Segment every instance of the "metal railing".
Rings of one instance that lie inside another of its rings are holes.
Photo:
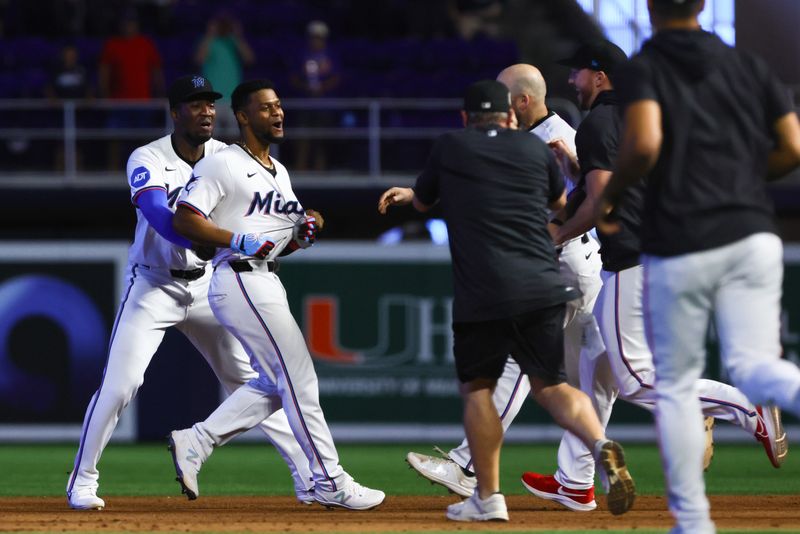
[[[173,128],[168,104],[165,100],[137,101],[103,100],[99,99],[55,101],[30,99],[0,99],[0,143],[6,146],[33,141],[51,141],[63,155],[63,170],[28,168],[11,170],[14,153],[12,149],[0,153],[0,184],[23,183],[30,185],[37,183],[68,186],[85,184],[98,185],[123,185],[118,178],[119,169],[114,173],[113,184],[104,184],[106,173],[81,169],[77,158],[79,142],[87,141],[122,141],[141,140],[142,144],[167,134]],[[284,99],[282,103],[287,114],[287,130],[292,140],[357,140],[366,143],[367,169],[351,173],[366,181],[376,182],[386,171],[382,162],[382,151],[391,149],[393,144],[386,141],[409,140],[429,141],[459,125],[457,112],[461,105],[461,99],[363,98],[343,98],[339,99]],[[301,122],[293,120],[297,113],[335,113],[337,117],[333,124],[322,126],[292,126]],[[564,99],[548,99],[548,104],[572,124],[580,123],[581,115],[574,104]],[[231,140],[237,136],[233,121],[219,122],[214,137]],[[127,117],[137,116],[138,127],[123,126],[113,122],[115,113],[128,112]],[[421,168],[425,161],[420,161],[414,167]],[[413,115],[407,121],[403,114]],[[279,158],[277,145],[274,154]],[[141,120],[149,114],[148,121]]]

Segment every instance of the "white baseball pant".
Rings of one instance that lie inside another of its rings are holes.
[[[190,281],[173,278],[168,270],[154,270],[135,264],[128,267],[128,282],[113,326],[107,362],[100,387],[90,400],[84,420],[80,443],[73,470],[67,488],[68,493],[75,487],[98,487],[97,463],[115,428],[122,412],[136,394],[144,379],[144,374],[167,329],[174,326],[187,337],[208,362],[227,393],[233,392],[241,385],[258,376],[249,363],[249,359],[242,347],[214,317],[207,298],[211,272],[199,279]],[[305,454],[294,438],[285,414],[279,411],[268,419],[261,417],[260,427],[288,464],[297,493],[309,489],[311,476]],[[208,431],[220,445],[224,440],[224,430],[212,426]]]
[[[758,404],[775,404],[800,416],[800,370],[793,364],[781,358],[780,329],[781,296],[783,265],[781,239],[774,234],[759,233],[722,247],[700,252],[670,257],[643,256],[644,272],[644,310],[648,341],[654,355],[656,383],[656,420],[667,487],[670,510],[676,519],[678,532],[715,533],[709,514],[702,469],[704,443],[698,380],[703,372],[706,354],[705,337],[712,313],[720,340],[722,361],[733,382],[749,399]]]
[[[214,272],[209,293],[209,301],[215,316],[241,343],[250,357],[254,367],[261,371],[261,375],[232,395],[204,422],[194,426],[196,433],[202,434],[204,425],[210,421],[224,429],[222,433],[229,438],[247,430],[283,406],[294,437],[304,450],[315,486],[322,489],[336,491],[347,475],[340,465],[337,451],[319,403],[319,391],[316,373],[302,333],[290,312],[285,290],[278,276],[268,271],[266,262],[252,262],[254,271],[235,273],[227,262],[222,262]],[[229,408],[228,402],[241,401],[247,404],[246,409],[237,414]]]

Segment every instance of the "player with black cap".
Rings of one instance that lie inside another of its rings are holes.
[[[464,425],[479,486],[468,500],[447,507],[447,518],[460,521],[508,520],[505,498],[499,491],[499,456],[503,428],[490,395],[510,353],[530,379],[534,398],[565,428],[577,435],[594,453],[610,486],[610,499],[632,503],[635,491],[619,444],[607,440],[587,396],[563,382],[560,373],[563,362],[563,324],[566,302],[579,296],[577,289],[563,285],[547,225],[547,208],[560,209],[566,201],[563,177],[548,147],[535,136],[509,128],[513,121],[508,87],[494,80],[483,80],[467,88],[462,115],[465,129],[443,135],[435,144],[427,164],[413,189],[393,187],[382,194],[377,208],[384,214],[389,206],[413,204],[416,209],[425,212],[439,201],[448,229],[454,274],[453,330],[456,368],[464,401]]]
[[[610,206],[625,206],[628,187],[647,175],[641,236],[644,268],[644,318],[656,365],[656,418],[671,511],[677,523],[672,533],[710,534],[716,531],[710,517],[701,467],[703,444],[697,382],[705,367],[705,336],[712,316],[720,339],[721,356],[731,379],[753,402],[780,406],[800,415],[800,369],[781,358],[780,331],[781,320],[782,244],[776,233],[771,204],[764,186],[764,179],[777,178],[800,166],[800,126],[789,93],[760,58],[726,45],[715,35],[702,30],[698,21],[704,0],[650,0],[648,6],[655,34],[619,74],[618,83],[625,119],[618,160],[597,211],[598,227],[612,232],[618,224],[607,213]],[[776,407],[762,409],[765,421],[774,427],[781,422]],[[775,455],[785,454],[785,438]]]
[[[215,115],[214,101],[222,97],[204,77],[186,76],[175,80],[168,93],[174,129],[172,133],[136,149],[128,160],[127,175],[137,216],[135,239],[130,249],[125,289],[112,331],[107,361],[100,386],[88,405],[73,470],[67,484],[68,505],[76,509],[102,509],[106,504],[97,494],[99,474],[97,465],[122,413],[143,382],[144,374],[168,327],[174,326],[191,341],[213,369],[226,391],[230,393],[257,376],[242,346],[214,317],[208,301],[208,290],[211,272],[190,242],[173,231],[172,221],[178,193],[191,182],[194,163],[228,146],[212,138]],[[313,503],[311,476],[305,454],[292,435],[285,413],[281,410],[260,425],[286,461],[294,478],[295,490],[299,500]],[[208,447],[224,443],[228,436],[211,426],[205,429],[213,442]],[[190,498],[195,498],[199,491],[195,480],[182,481]]]

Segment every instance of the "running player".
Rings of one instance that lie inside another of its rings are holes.
[[[624,190],[647,175],[642,226],[644,324],[654,356],[656,384],[656,420],[670,508],[677,522],[671,534],[711,534],[717,531],[710,517],[701,466],[703,445],[698,380],[705,366],[705,336],[712,316],[720,339],[722,360],[733,382],[755,403],[776,404],[800,416],[800,369],[781,357],[780,333],[781,291],[783,266],[782,243],[776,232],[772,208],[763,179],[780,177],[800,166],[800,124],[789,93],[760,58],[725,45],[716,35],[703,31],[697,18],[704,7],[704,0],[649,0],[648,7],[655,34],[620,75],[619,87],[625,111],[624,130],[614,174],[597,206],[598,228],[612,232],[618,224],[607,215],[609,206],[625,205]]]
[[[323,505],[365,510],[382,504],[385,493],[359,485],[343,469],[320,405],[317,376],[302,334],[290,312],[284,288],[275,271],[277,257],[312,245],[317,229],[315,217],[307,215],[294,193],[285,167],[270,155],[270,146],[284,140],[284,113],[272,83],[267,80],[254,80],[239,84],[230,99],[240,130],[240,142],[204,160],[196,167],[192,181],[184,188],[174,220],[175,229],[193,242],[220,247],[215,257],[209,299],[214,315],[245,347],[259,376],[235,392],[206,420],[188,429],[171,432],[170,443],[177,474],[185,492],[197,487],[197,473],[214,448],[208,428],[220,428],[228,439],[247,430],[283,406],[295,437],[304,450],[313,478],[315,499]],[[247,410],[234,411],[229,407],[247,403]]]
[[[144,374],[168,327],[174,326],[190,340],[210,365],[228,393],[256,376],[242,347],[214,318],[207,297],[211,272],[192,249],[192,243],[174,232],[172,226],[174,205],[178,194],[189,180],[194,165],[205,156],[212,154],[228,146],[211,138],[215,119],[214,101],[223,95],[214,91],[209,81],[199,76],[186,76],[176,80],[168,92],[174,128],[173,133],[135,150],[129,158],[127,169],[132,201],[137,208],[136,236],[129,253],[128,282],[112,331],[107,363],[99,389],[89,402],[73,470],[69,477],[66,490],[69,505],[76,509],[102,509],[106,504],[97,494],[99,475],[97,465],[122,412],[135,395],[144,380]],[[313,500],[309,493],[310,476],[304,454],[292,435],[284,412],[279,412],[262,423],[261,427],[287,462],[293,477],[298,499],[307,502]],[[220,436],[216,427],[209,431]]]

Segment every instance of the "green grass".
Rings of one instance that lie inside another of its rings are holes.
[[[218,449],[204,466],[201,475],[202,492],[206,495],[291,495],[293,491],[287,468],[273,447],[249,443],[231,445]],[[772,469],[759,445],[718,445],[711,470],[705,475],[709,494],[800,494],[800,461],[791,453],[781,470]],[[110,445],[100,461],[100,495],[174,495],[177,490],[171,458],[164,444]],[[0,496],[62,496],[77,444],[64,445],[0,445],[0,464],[3,474]],[[442,495],[446,490],[431,485],[407,467],[403,459],[409,450],[435,454],[427,445],[343,445],[339,447],[342,465],[362,483],[385,489],[391,495]],[[503,450],[501,465],[501,485],[506,494],[524,494],[518,477],[524,471],[552,472],[556,466],[556,445],[521,446],[508,444]],[[664,493],[663,478],[657,448],[649,445],[628,445],[625,452],[640,495],[660,495]]]

